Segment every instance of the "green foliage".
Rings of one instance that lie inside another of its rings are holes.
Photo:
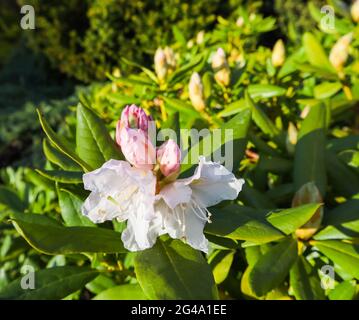
[[[176,21],[187,2],[175,7],[176,2],[154,2],[145,22],[141,13],[133,15],[136,6],[141,4],[147,9],[147,2],[132,2],[127,9],[110,1],[88,1],[86,5],[83,29],[65,33],[74,40],[64,40],[64,47],[70,47],[74,55],[52,57],[62,60],[64,71],[86,80],[101,77],[107,72],[108,81],[83,89],[68,102],[66,115],[55,121],[51,113],[37,112],[43,131],[41,135],[46,164],[35,169],[2,169],[0,193],[0,263],[4,264],[0,273],[0,297],[31,299],[35,298],[138,299],[281,299],[318,300],[357,299],[359,275],[359,224],[358,205],[359,189],[357,117],[355,109],[359,99],[358,71],[359,45],[357,39],[351,42],[347,61],[341,70],[334,69],[328,56],[335,42],[350,31],[357,35],[358,28],[344,12],[338,10],[338,23],[335,34],[319,28],[316,2],[310,2],[308,9],[314,18],[301,36],[287,34],[285,63],[281,66],[273,66],[272,50],[259,41],[262,35],[277,28],[276,18],[261,15],[258,2],[240,7],[230,16],[221,17],[212,27],[211,13],[216,11],[219,2],[215,1],[203,12],[201,29],[208,28],[200,41],[187,32],[197,31],[197,23],[191,18],[204,4],[188,6],[189,16],[173,29],[174,44],[169,35],[168,20],[158,21],[169,12],[170,5],[175,9],[171,21]],[[209,242],[209,251],[206,255],[192,248],[185,240],[161,236],[152,248],[133,253],[124,248],[121,238],[126,223],[115,220],[95,225],[82,215],[81,208],[89,193],[83,188],[82,175],[99,167],[109,159],[124,159],[114,140],[116,124],[124,107],[132,102],[139,105],[156,120],[157,129],[172,129],[183,148],[182,178],[194,172],[194,165],[186,160],[202,155],[213,160],[217,152],[226,152],[226,147],[233,145],[233,174],[246,180],[238,198],[208,208],[212,222],[205,225],[204,233]],[[142,59],[148,54],[152,57],[157,45],[160,25],[167,29],[160,42],[175,50],[176,67],[164,78],[158,77],[152,66]],[[49,26],[49,34],[43,38],[46,54],[50,56],[47,37],[60,27],[58,22],[51,28],[47,19],[66,20],[69,10],[84,10],[73,1],[68,6],[44,11],[49,17],[39,17],[40,29]],[[24,294],[19,288],[20,268],[24,265],[34,266],[41,285],[34,291]],[[226,71],[230,71],[228,84],[218,80],[218,70],[213,70],[211,62],[214,52],[220,47],[225,51],[227,59]],[[203,84],[202,107],[196,106],[189,90],[191,75],[198,72]],[[128,31],[135,26],[140,31],[126,43],[122,41],[125,33],[112,33],[117,28],[131,18]],[[333,288],[323,289],[324,267],[334,270]],[[113,67],[120,64],[120,55],[127,51],[134,54],[121,60],[123,66],[128,65],[127,73],[111,73]],[[208,129],[209,133],[199,140],[190,134],[186,135],[180,129]],[[87,33],[94,28],[104,37],[97,42]],[[78,50],[87,61],[77,60]],[[120,39],[123,45],[120,49],[113,44]],[[54,51],[61,52],[59,43],[53,46]],[[210,151],[204,147],[209,141],[213,147]],[[235,22],[239,15],[243,18],[243,24]],[[94,56],[88,54],[90,46],[94,47]],[[120,13],[123,20],[114,22]],[[111,50],[117,50],[116,56],[112,56]],[[224,135],[227,128],[232,134]]]
[[[34,5],[37,17],[36,33],[29,34],[32,46],[44,52],[54,66],[60,69],[61,71],[85,82],[93,80],[104,79],[106,72],[112,72],[114,68],[119,66],[121,56],[148,65],[152,63],[152,57],[156,48],[173,40],[172,29],[174,25],[188,38],[195,35],[198,31],[206,29],[213,25],[218,15],[228,16],[241,1],[225,1],[213,0],[209,2],[166,0],[147,1],[141,0],[132,1],[120,0],[72,0],[64,3],[54,0],[44,3],[37,0],[25,1],[21,0],[20,3]]]

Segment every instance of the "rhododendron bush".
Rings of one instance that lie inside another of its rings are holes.
[[[186,39],[179,29],[174,28],[176,42],[158,48],[153,54],[153,64],[150,68],[119,56],[119,67],[107,74],[108,82],[94,85],[86,92],[79,95],[77,105],[71,106],[58,131],[50,125],[47,116],[39,108],[38,116],[43,132],[43,151],[47,166],[14,172],[10,168],[2,173],[6,186],[0,186],[1,236],[0,263],[4,265],[0,282],[0,298],[15,299],[279,299],[317,300],[354,299],[358,296],[359,264],[359,194],[358,147],[359,53],[358,0],[346,14],[336,12],[334,26],[322,25],[320,8],[310,5],[312,16],[318,23],[317,29],[306,32],[296,41],[289,37],[275,40],[270,48],[258,40],[277,28],[275,17],[264,17],[253,9],[240,8],[235,19],[220,18],[212,31],[200,31],[193,39]],[[25,290],[23,276],[17,270],[25,266],[33,270],[37,285],[31,290]],[[138,72],[126,74],[120,64],[129,65]]]

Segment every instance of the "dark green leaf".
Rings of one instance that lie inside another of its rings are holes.
[[[287,238],[269,249],[264,255],[260,257],[251,270],[249,274],[249,283],[254,293],[259,296],[262,296],[278,286],[284,281],[287,276],[290,269],[297,259],[297,241],[291,238]]]
[[[63,227],[54,220],[41,215],[33,214],[13,214],[12,217],[14,225],[19,233],[22,235],[29,244],[39,251],[48,254],[67,254],[92,252],[109,253],[126,252],[122,245],[121,234],[111,230],[101,228],[87,227]]]
[[[138,253],[135,259],[135,271],[140,284],[147,297],[152,299],[217,299],[218,295],[211,270],[205,259],[199,251],[193,249],[179,240],[168,239],[164,240],[158,239],[155,245],[150,249],[145,250]]]
[[[77,116],[76,139],[76,148],[79,156],[94,169],[99,168],[105,162],[111,159],[123,159],[123,156],[119,148],[115,143],[109,134],[102,120],[91,110],[80,103],[77,107]]]
[[[33,274],[35,283],[35,288],[30,290],[31,289],[24,290],[21,286],[22,277],[12,282],[0,292],[0,299],[31,300],[55,300],[64,298],[74,292],[83,288],[86,283],[98,276],[98,271],[89,268],[81,267],[73,267],[68,266],[64,267],[54,267],[54,268],[37,271]]]

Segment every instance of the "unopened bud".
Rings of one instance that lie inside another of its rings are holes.
[[[236,21],[236,25],[240,28],[244,25],[244,19],[241,15]]]
[[[160,166],[160,170],[165,177],[179,172],[181,159],[181,152],[179,147],[175,141],[171,139],[169,139],[160,146],[157,150],[157,161]]]
[[[285,61],[285,48],[284,43],[281,38],[280,40],[279,38],[275,44],[272,51],[272,65],[275,67],[279,67],[283,65]]]
[[[353,4],[351,8],[351,14],[353,21],[358,22],[359,22],[359,0],[356,0]]]
[[[293,199],[292,203],[292,207],[295,207],[310,203],[322,203],[323,199],[317,187],[314,182],[309,182],[302,186],[296,193]],[[296,234],[298,238],[305,240],[309,239],[316,233],[320,226],[322,221],[323,215],[323,208],[319,207],[310,220],[300,228],[296,230]]]
[[[215,80],[220,84],[224,86],[228,86],[230,82],[230,70],[227,62],[225,53],[223,49],[222,48],[218,48],[215,54],[213,55],[212,60],[212,68],[214,69],[215,73]]]
[[[293,123],[291,122],[289,122],[288,131],[287,133],[286,144],[287,149],[290,154],[294,154],[295,148],[296,142],[297,144],[298,133],[297,129]]]
[[[199,32],[198,33],[196,37],[196,43],[199,45],[203,43],[204,39],[205,32],[203,30]]]
[[[189,85],[189,96],[192,104],[195,109],[200,112],[204,110],[205,108],[205,101],[204,96],[203,85],[200,76],[197,72],[196,72],[192,74]]]
[[[163,48],[165,49],[159,48],[157,49],[154,57],[155,71],[159,80],[162,81],[174,70],[176,66],[176,62],[173,50],[168,47]]]
[[[330,62],[337,71],[341,71],[343,68],[348,58],[349,54],[349,48],[352,38],[352,33],[350,33],[346,35],[341,37],[335,44],[331,50],[329,57]]]

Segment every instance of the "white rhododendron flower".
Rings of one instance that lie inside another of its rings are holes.
[[[131,159],[125,159],[129,161],[109,160],[102,167],[83,175],[84,189],[91,191],[82,208],[82,213],[95,223],[100,223],[109,220],[127,221],[127,227],[122,233],[122,240],[126,248],[131,251],[137,251],[149,248],[155,244],[157,237],[167,233],[170,237],[183,240],[196,249],[208,252],[208,241],[203,234],[203,230],[211,215],[207,208],[217,204],[224,200],[232,200],[236,199],[244,184],[244,179],[238,179],[222,165],[207,160],[201,155],[199,159],[199,164],[192,177],[175,180],[179,172],[181,155],[180,150],[176,142],[170,139],[157,148],[155,166],[151,163],[146,166],[137,160],[149,159],[153,157],[138,153],[151,152],[153,147],[144,129],[149,127],[148,122],[151,118],[147,116],[141,108],[133,105],[125,108],[118,125],[116,134],[118,143],[122,149],[132,148]],[[123,130],[131,130],[141,135],[142,139],[128,141],[123,138]],[[142,144],[149,145],[147,149],[135,147],[137,141]]]

